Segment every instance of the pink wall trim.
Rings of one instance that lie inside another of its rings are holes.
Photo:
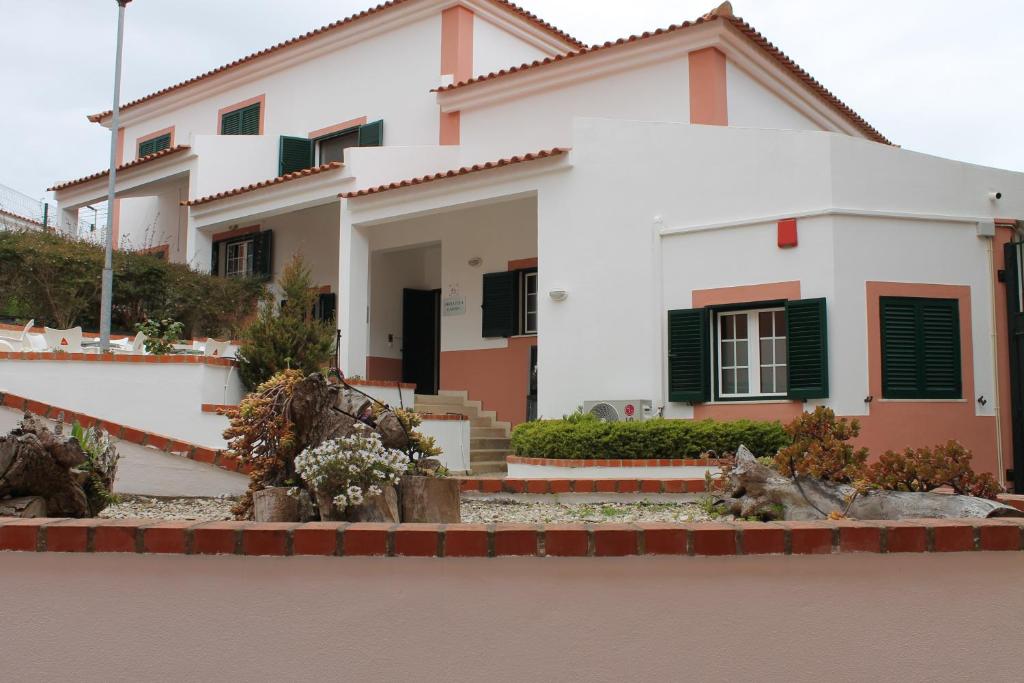
[[[538,257],[531,257],[533,258],[518,259],[509,261],[506,268],[511,271],[530,268],[534,268],[538,267]]]
[[[528,390],[530,349],[537,344],[537,336],[510,337],[507,348],[454,351],[445,351],[440,354],[440,389],[467,391],[470,399],[481,401],[484,409],[496,411],[498,420],[518,424],[526,420],[526,401]]]
[[[1005,260],[1004,247],[1013,239],[1016,221],[1005,219],[997,219],[996,234],[993,240],[994,280],[996,315],[995,325],[996,331],[996,368],[999,375],[999,396],[1000,428],[1004,470],[1012,467],[1013,451],[1012,414],[1011,407],[1012,399],[1010,381],[1009,331],[1007,314],[1007,295],[1006,286],[998,281],[998,270],[1005,268]]]
[[[252,225],[231,230],[213,234],[212,237],[212,241],[216,242],[253,233],[259,232],[259,225]]]
[[[313,139],[352,128],[358,126],[366,124],[368,120],[366,115],[329,126],[309,132],[308,137]]]
[[[221,120],[224,114],[256,103],[260,103],[259,133],[261,136],[264,132],[264,125],[266,113],[265,93],[257,96],[229,105],[218,110],[215,131],[219,136],[221,127]]]
[[[172,148],[175,146],[175,126],[172,126],[138,137],[135,142],[135,146],[134,150],[135,158],[139,158],[138,152],[139,147],[142,143],[166,134],[170,134],[170,143],[169,147]]]
[[[976,415],[972,329],[971,290],[969,286],[933,284],[878,282],[866,282],[867,314],[869,394],[873,397],[869,415],[856,418],[863,424],[859,444],[869,447],[876,457],[887,449],[900,450],[907,447],[933,446],[954,439],[973,451],[975,470],[997,473],[994,417]],[[883,296],[900,296],[957,299],[959,306],[963,399],[944,401],[887,401],[882,398],[882,375],[879,298]]]
[[[402,381],[402,360],[399,358],[393,358],[373,356],[367,356],[366,361],[366,366],[367,378],[371,380],[386,381]]]
[[[473,35],[474,13],[466,7],[458,5],[442,10],[441,42],[441,55],[440,72],[442,76],[451,75],[456,83],[470,79],[473,75]],[[443,145],[460,145],[460,112],[440,113],[439,142]]]
[[[689,82],[690,122],[694,124],[719,125],[728,125],[728,111],[726,77],[726,56],[717,49],[711,47],[689,53]]]
[[[692,290],[692,307],[699,308],[707,306],[724,305],[780,300],[799,300],[801,295],[799,280],[782,282],[709,289]]]

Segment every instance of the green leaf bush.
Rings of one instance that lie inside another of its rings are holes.
[[[227,278],[196,271],[185,264],[172,263],[145,252],[118,250],[113,253],[113,276],[112,327],[115,332],[134,333],[136,325],[146,321],[170,319],[182,322],[185,335],[193,337],[236,337],[245,322],[255,314],[257,304],[264,291],[264,280],[252,278]],[[98,330],[103,249],[97,244],[52,232],[0,230],[0,316],[24,320],[34,318],[37,324],[60,328],[82,327],[86,330]]]
[[[562,459],[617,459],[694,458],[732,455],[742,443],[757,456],[770,456],[791,442],[780,422],[743,420],[733,421],[655,419],[631,422],[604,422],[590,415],[576,414],[559,420],[542,420],[523,423],[513,429],[510,446],[517,455]]]

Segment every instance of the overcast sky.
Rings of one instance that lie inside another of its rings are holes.
[[[1024,2],[1017,0],[734,0],[734,10],[896,144],[915,150],[970,162],[1024,171],[1024,41],[1018,28],[1024,24]],[[4,104],[0,109],[0,182],[40,199],[53,181],[78,177],[106,167],[109,141],[106,129],[86,121],[86,115],[110,108],[116,15],[115,0],[0,0],[0,80]],[[380,0],[134,0],[127,9],[123,101],[128,101],[370,6]],[[517,0],[519,4],[586,43],[597,43],[698,17],[714,6],[717,0]]]

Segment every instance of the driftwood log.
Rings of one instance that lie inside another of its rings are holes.
[[[394,486],[385,486],[381,495],[366,497],[363,503],[345,509],[345,519],[350,522],[392,522],[396,523],[400,521],[399,497]]]
[[[38,496],[27,496],[0,500],[0,517],[13,517],[28,518],[47,517],[47,509],[45,499]]]
[[[939,493],[907,492],[877,490],[857,495],[852,486],[830,483],[807,477],[789,478],[758,462],[748,449],[742,446],[738,450],[735,466],[728,475],[727,495],[720,501],[730,513],[740,517],[767,516],[789,520],[821,520],[836,512],[851,518],[866,520],[896,520],[914,518],[963,518],[1022,517],[1024,513],[999,502],[977,497]]]
[[[45,501],[48,516],[81,518],[92,515],[83,485],[88,475],[76,468],[86,463],[86,455],[75,438],[62,436],[51,431],[42,420],[26,413],[19,425],[7,435],[0,437],[0,498],[28,496],[41,496]]]

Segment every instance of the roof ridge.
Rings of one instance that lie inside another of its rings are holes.
[[[696,20],[688,21],[594,45],[573,51],[477,76],[433,89],[433,92],[443,93],[555,63],[690,28],[717,20],[721,20],[730,24],[831,105],[871,139],[877,142],[892,145],[890,141],[858,114],[743,19],[733,15],[731,3],[724,3]]]
[[[193,77],[120,105],[121,112],[150,100],[193,84],[242,65],[264,56],[350,24],[383,11],[406,3],[411,0],[388,0],[379,4],[330,23],[249,54]],[[530,22],[535,24],[564,41],[582,48],[586,45],[567,33],[508,0],[485,0],[499,5]],[[89,121],[99,123],[112,114],[112,110],[105,111],[87,116]]]

